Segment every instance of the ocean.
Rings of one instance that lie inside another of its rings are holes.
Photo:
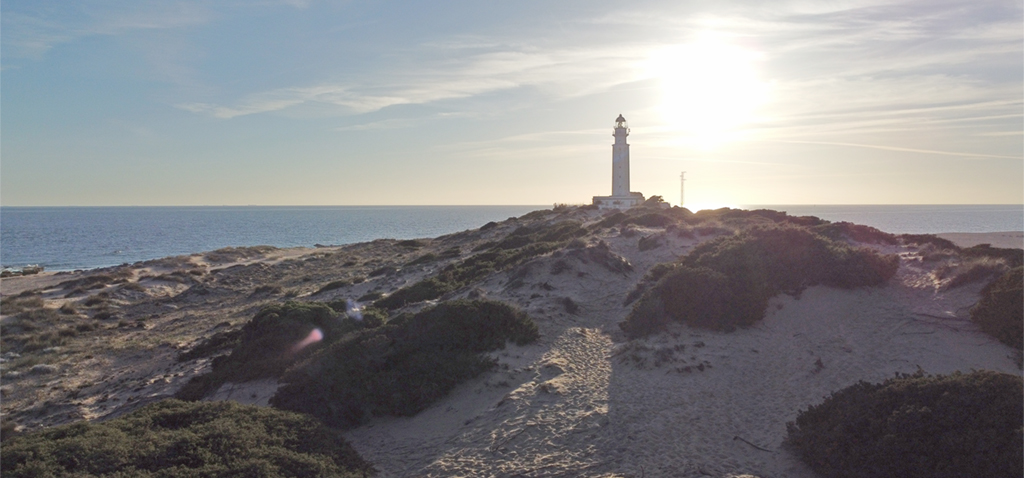
[[[490,221],[499,221],[550,206],[299,206],[293,207],[0,207],[0,265],[14,268],[36,263],[50,270],[89,269],[158,258],[213,250],[231,246],[270,245],[280,247],[351,244],[382,238],[403,239],[433,237],[479,227]],[[985,232],[1024,230],[1024,205],[893,205],[871,206],[750,205],[744,209],[774,209],[794,215],[811,215],[832,221],[845,221],[868,225],[893,233]]]

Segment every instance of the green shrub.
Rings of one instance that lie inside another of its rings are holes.
[[[641,237],[638,242],[638,250],[642,252],[645,251],[657,248],[663,245],[661,241],[661,237],[655,234],[652,235]]]
[[[384,326],[351,334],[321,349],[307,360],[293,368],[283,379],[284,385],[270,401],[276,407],[311,414],[333,426],[346,427],[358,425],[371,415],[413,415],[446,394],[458,384],[492,367],[494,362],[482,356],[484,352],[503,348],[507,340],[522,345],[538,338],[537,326],[521,311],[501,302],[460,300],[443,303],[413,315],[400,315]]]
[[[407,263],[407,266],[410,266],[426,264],[436,262],[439,258],[437,254],[431,253],[427,253]]]
[[[430,277],[407,287],[401,288],[390,295],[377,300],[372,304],[376,307],[384,309],[393,309],[402,307],[408,304],[437,298],[457,288],[455,284],[436,277]]]
[[[823,476],[848,478],[887,477],[927,478],[954,477],[1020,477],[1024,468],[1022,429],[1024,422],[1021,404],[1024,400],[1021,376],[982,371],[963,374],[958,372],[948,376],[903,375],[880,384],[859,383],[834,393],[819,405],[812,406],[787,425],[788,435],[785,443],[808,465]]]
[[[619,225],[624,221],[628,219],[627,215],[621,212],[616,212],[606,217],[600,221],[590,226],[590,229],[595,231],[603,228],[614,227]]]
[[[311,295],[316,295],[333,290],[334,290],[352,285],[352,282],[349,280],[337,280],[329,283],[323,286],[318,290]]]
[[[1020,249],[995,248],[987,244],[980,244],[969,248],[965,248],[960,250],[961,257],[966,259],[979,258],[986,258],[1003,261],[1011,268],[1024,266],[1024,250]]]
[[[845,288],[879,285],[889,280],[895,273],[899,264],[897,256],[882,256],[869,249],[858,249],[826,238],[799,227],[752,228],[739,234],[724,237],[699,245],[675,267],[656,268],[657,274],[662,275],[653,288],[641,282],[637,290],[648,289],[621,327],[631,338],[650,333],[654,325],[667,323],[666,319],[648,316],[662,310],[673,320],[696,326],[727,331],[752,324],[763,317],[768,299],[781,292],[795,293],[806,287],[818,284]]]
[[[664,214],[656,213],[648,213],[642,215],[630,218],[623,222],[625,224],[633,224],[648,227],[664,227],[677,222],[674,218]]]
[[[986,286],[981,293],[981,300],[971,309],[971,320],[978,324],[982,330],[1002,342],[1020,351],[1024,350],[1024,267],[1016,267]]]
[[[176,399],[197,400],[211,392],[225,382],[243,382],[264,378],[280,376],[289,365],[318,346],[314,344],[300,351],[292,349],[295,345],[311,334],[314,329],[320,329],[323,343],[334,340],[346,333],[362,327],[351,320],[341,320],[332,308],[321,303],[306,303],[290,301],[285,303],[271,305],[259,311],[241,330],[236,344],[229,355],[215,359],[210,373],[192,379],[175,394]],[[232,337],[226,337],[224,341],[231,341]]]
[[[379,299],[383,296],[383,293],[379,291],[371,291],[361,296],[356,300],[359,302],[370,302]]]
[[[565,221],[551,225],[534,227],[521,227],[514,231],[506,238],[491,246],[486,250],[457,263],[450,264],[434,276],[398,290],[386,297],[376,300],[373,306],[384,309],[396,309],[415,302],[436,299],[447,293],[463,287],[492,273],[518,265],[533,257],[550,252],[563,246],[574,239],[587,233],[578,222]]]
[[[5,438],[0,469],[6,478],[53,476],[99,477],[162,477],[231,476],[294,477],[317,476],[360,477],[373,470],[337,432],[327,428],[313,419],[299,414],[229,402],[211,402],[189,403],[176,400],[165,400],[122,417],[103,422],[81,422]]]
[[[863,243],[888,244],[893,245],[898,243],[896,235],[886,233],[870,226],[860,225],[847,222],[838,222],[836,223],[828,223],[817,225],[812,228],[814,232],[834,240],[850,240]]]
[[[0,312],[4,315],[13,315],[36,309],[40,309],[44,307],[44,300],[38,295],[32,294],[30,295],[7,296],[0,300]]]
[[[925,246],[929,244],[939,249],[947,249],[959,252],[960,248],[950,241],[931,234],[902,234],[895,237],[904,244],[911,245]]]

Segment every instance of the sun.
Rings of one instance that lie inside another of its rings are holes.
[[[768,84],[760,79],[756,66],[762,56],[755,52],[733,45],[717,34],[705,33],[694,42],[666,47],[653,52],[648,61],[649,75],[661,81],[661,98],[657,108],[669,128],[683,134],[690,143],[706,149],[742,136],[741,127],[754,121],[757,108],[767,100]]]

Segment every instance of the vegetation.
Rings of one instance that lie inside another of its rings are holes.
[[[167,400],[141,409],[123,417],[103,422],[83,422],[51,428],[5,439],[0,469],[6,478],[60,476],[93,477],[169,477],[224,476],[298,477],[315,476],[360,477],[372,472],[371,466],[360,457],[338,433],[303,415],[231,402],[209,402],[191,403],[174,400]]]
[[[655,285],[645,292],[620,327],[631,337],[638,337],[659,331],[671,320],[699,327],[730,331],[737,327],[748,326],[762,318],[769,298],[781,292],[795,293],[808,286],[819,285],[848,288],[883,284],[894,275],[898,267],[898,256],[882,256],[869,249],[860,249],[823,237],[801,227],[759,227],[731,236],[722,237],[699,245],[677,265],[656,268],[654,272],[660,275]]]
[[[492,367],[495,363],[482,354],[504,347],[507,341],[522,344],[532,342],[539,336],[536,325],[525,313],[504,303],[480,300],[472,301],[459,300],[446,302],[413,315],[403,314],[381,327],[359,331],[333,342],[290,370],[283,378],[285,384],[270,401],[276,407],[310,414],[333,426],[346,427],[358,425],[371,415],[413,415],[446,394],[458,384]]]
[[[271,252],[278,250],[276,247],[265,245],[241,247],[228,247],[219,249],[206,253],[205,257],[207,261],[219,263],[233,262],[254,257],[261,257]]]
[[[566,221],[550,225],[519,228],[500,241],[492,245],[485,251],[470,257],[460,262],[448,265],[436,275],[399,290],[374,302],[375,307],[389,310],[399,308],[411,303],[435,299],[447,293],[463,287],[492,273],[510,268],[536,256],[556,250],[576,238],[587,234],[578,222]]]
[[[786,444],[812,468],[823,476],[849,478],[895,476],[912,478],[1021,476],[1024,469],[1022,430],[1024,426],[1021,404],[1024,399],[1021,377],[986,371],[946,376],[902,375],[881,384],[859,383],[834,393],[822,403],[800,413],[794,422],[789,423]]]
[[[279,376],[295,361],[316,348],[323,342],[335,340],[344,334],[364,327],[363,323],[349,318],[342,318],[330,306],[320,303],[289,302],[271,305],[259,311],[241,330],[237,338],[228,333],[210,338],[220,342],[199,346],[196,355],[207,353],[233,343],[231,354],[214,359],[211,373],[193,378],[175,394],[176,398],[198,400],[228,381],[239,382]],[[319,330],[321,340],[301,349],[296,349],[296,345],[312,334],[315,330]]]
[[[311,295],[316,295],[333,290],[342,288],[347,287],[354,283],[350,280],[337,280],[329,283],[323,286]]]
[[[978,324],[982,330],[1002,342],[1020,351],[1024,351],[1024,267],[1015,267],[985,287],[982,291],[982,298],[971,311],[971,320]]]

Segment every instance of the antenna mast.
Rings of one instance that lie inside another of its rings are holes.
[[[684,189],[685,183],[685,171],[683,171],[680,176],[680,204],[679,202],[680,207],[684,207],[684,197],[685,187]]]

